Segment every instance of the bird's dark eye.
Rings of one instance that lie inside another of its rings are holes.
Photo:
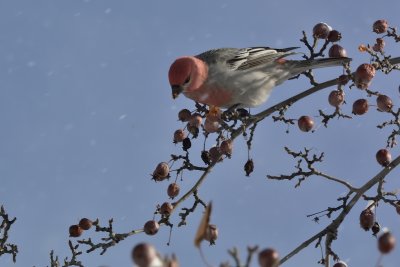
[[[185,84],[189,83],[190,81],[190,76],[188,76],[184,83]]]

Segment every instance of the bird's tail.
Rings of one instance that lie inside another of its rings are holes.
[[[353,59],[345,57],[341,57],[343,58],[332,58],[316,59],[297,61],[292,61],[293,67],[294,72],[298,74],[308,70],[311,69],[323,68],[325,67],[340,66],[351,61]]]

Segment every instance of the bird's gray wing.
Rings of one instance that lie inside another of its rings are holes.
[[[204,61],[209,64],[221,63],[225,64],[229,67],[234,70],[244,70],[254,68],[287,56],[296,53],[290,51],[299,47],[293,47],[282,49],[277,49],[266,47],[252,47],[248,48],[244,48],[240,49],[232,48],[225,48],[210,50],[196,56],[198,58]]]

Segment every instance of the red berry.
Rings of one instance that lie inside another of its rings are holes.
[[[340,40],[341,40],[342,37],[340,32],[336,30],[331,30],[328,35],[328,40],[331,42],[336,42]]]
[[[218,146],[214,146],[209,149],[209,153],[211,162],[213,163],[217,162],[222,161],[222,154],[219,147]]]
[[[157,253],[156,249],[152,245],[145,243],[138,243],[132,250],[131,256],[134,263],[139,267],[149,267],[154,259],[157,257]]]
[[[229,157],[231,156],[233,148],[233,141],[229,139],[222,141],[220,147],[220,152],[225,155]]]
[[[192,115],[191,116],[188,123],[189,123],[189,125],[197,128],[200,127],[200,126],[202,122],[202,118],[200,114],[196,113]]]
[[[173,139],[174,143],[182,142],[186,137],[186,135],[184,131],[185,130],[179,129],[174,132],[174,137]]]
[[[394,235],[389,232],[384,232],[378,239],[378,247],[379,251],[383,254],[387,254],[391,252],[394,249],[396,242]]]
[[[386,20],[382,19],[383,20],[379,20],[375,21],[372,28],[373,28],[373,32],[377,33],[378,34],[385,33],[387,31],[388,27],[388,22]]]
[[[385,95],[379,95],[377,98],[377,105],[379,110],[385,112],[390,112],[393,106],[393,102],[392,102],[391,98]]]
[[[83,229],[78,225],[71,225],[69,228],[69,233],[70,237],[78,237],[82,235],[83,231]]]
[[[152,176],[155,181],[161,181],[169,177],[169,167],[168,163],[164,162],[160,162],[162,163],[159,163],[154,171]]]
[[[374,224],[375,222],[375,216],[372,210],[370,209],[366,209],[362,211],[360,215],[360,224],[361,228],[362,228],[366,231],[370,230]]]
[[[347,267],[347,264],[345,262],[341,261],[340,261],[336,263],[332,266],[335,267]]]
[[[179,185],[176,183],[171,183],[168,187],[167,192],[168,196],[172,199],[179,195],[180,189]]]
[[[86,218],[82,218],[79,222],[79,227],[83,229],[84,230],[88,230],[92,227],[92,223],[93,224],[91,220]]]
[[[218,229],[216,225],[211,224],[207,226],[206,232],[204,238],[204,239],[208,241],[212,244],[214,244],[216,239],[218,238]]]
[[[367,89],[370,84],[372,80],[375,75],[376,71],[374,67],[370,64],[364,63],[365,64],[361,64],[357,69],[354,76],[354,81],[357,88],[362,89]]]
[[[298,120],[298,126],[301,131],[305,132],[309,132],[314,126],[314,122],[312,118],[308,116],[301,116]]]
[[[212,133],[217,132],[220,126],[219,122],[217,120],[215,121],[209,119],[209,117],[208,116],[205,120],[204,125],[204,130],[209,133]]]
[[[244,168],[245,172],[247,177],[251,176],[250,175],[254,170],[254,163],[252,159],[247,159],[249,160],[245,163]]]
[[[328,100],[330,105],[331,105],[335,107],[339,107],[344,101],[344,92],[340,90],[333,90],[329,95]]]
[[[347,53],[345,49],[341,46],[337,44],[333,44],[329,50],[328,55],[329,53],[329,57],[334,58],[343,57],[347,57]]]
[[[313,29],[313,35],[315,38],[322,39],[326,39],[328,37],[329,33],[332,29],[330,26],[325,23],[319,23],[315,25]]]
[[[155,235],[158,231],[160,226],[159,225],[157,221],[153,220],[150,220],[146,222],[144,226],[144,232],[148,235]]]
[[[391,156],[390,152],[386,149],[380,149],[376,154],[376,159],[379,164],[385,167],[389,165],[391,161]]]
[[[191,112],[187,109],[183,109],[179,111],[178,115],[178,119],[183,122],[187,122],[190,118],[191,116]]]
[[[168,216],[172,213],[173,209],[173,205],[172,204],[168,202],[165,202],[161,205],[160,210],[160,214],[165,215],[163,216]]]
[[[356,115],[361,115],[365,114],[368,110],[369,107],[368,102],[366,99],[357,99],[353,104],[353,106],[352,113]]]
[[[279,261],[279,255],[277,251],[271,248],[268,248],[261,251],[258,256],[259,266],[262,267],[272,267],[277,266],[277,265]]]

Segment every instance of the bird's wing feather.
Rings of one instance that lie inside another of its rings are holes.
[[[277,49],[266,47],[252,47],[248,48],[237,49],[233,48],[225,48],[210,50],[201,54],[196,56],[198,58],[204,61],[209,64],[214,64],[218,62],[222,62],[230,68],[234,70],[244,70],[254,68],[275,60],[296,53],[294,52],[290,52],[298,47],[293,47],[282,49]]]

